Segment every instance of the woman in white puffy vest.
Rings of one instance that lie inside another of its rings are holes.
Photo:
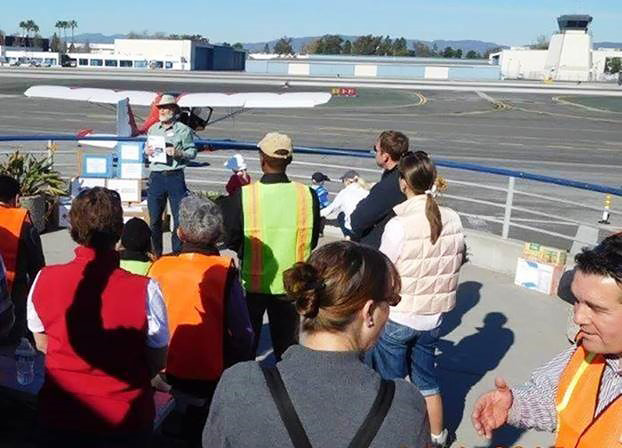
[[[424,151],[405,153],[398,164],[400,188],[408,199],[394,207],[396,216],[386,224],[380,248],[397,267],[402,283],[401,302],[390,310],[389,320],[376,346],[369,356],[374,368],[386,379],[403,378],[408,375],[424,396],[429,415],[433,446],[440,447],[448,446],[451,442],[443,423],[442,403],[435,365],[435,353],[444,314],[454,308],[460,268],[463,262],[465,248],[463,231],[459,215],[449,208],[439,207],[436,198],[437,168]]]

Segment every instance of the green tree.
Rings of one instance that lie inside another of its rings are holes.
[[[61,42],[59,38],[58,39],[58,34],[54,33],[53,35],[52,33],[52,38],[50,40],[50,50],[51,50],[57,53],[61,51]]]
[[[274,53],[281,55],[293,55],[294,51],[292,45],[291,46],[292,39],[285,36],[278,40],[275,44],[273,49]]]
[[[376,48],[376,52],[375,54],[379,56],[384,56],[391,55],[392,53],[392,49],[393,43],[391,38],[387,34],[387,36],[383,38],[381,36],[380,39],[381,39]]]
[[[456,58],[461,59],[463,55],[463,50],[461,49],[457,49],[454,53],[454,58]]]
[[[233,48],[239,50],[243,50],[244,48],[243,44],[239,42],[237,42],[233,44]]]
[[[483,57],[479,54],[480,53],[473,50],[469,50],[466,55],[466,59],[480,59]]]
[[[318,54],[318,51],[320,39],[313,39],[304,45],[301,50],[301,54]]]
[[[359,55],[376,55],[383,38],[382,36],[374,36],[370,34],[370,35],[359,36],[352,44],[352,54]]]
[[[488,59],[489,58],[491,54],[497,53],[503,50],[503,48],[499,47],[495,47],[487,50],[486,51],[483,56],[484,59]]]
[[[352,52],[352,44],[350,40],[346,40],[343,45],[342,50],[342,54],[351,54]]]
[[[612,58],[608,58],[606,59],[605,68],[605,73],[613,74],[620,73],[622,70],[622,58],[618,57],[614,57]]]
[[[431,57],[435,55],[428,45],[423,42],[419,41],[415,42],[413,46],[414,48],[414,52],[416,57]]]
[[[74,44],[74,31],[78,26],[78,24],[76,20],[71,20],[67,22],[67,27],[71,29],[71,45],[73,48]]]
[[[32,46],[36,48],[41,48],[43,45],[43,40],[42,36],[38,33],[35,33],[32,39]]]
[[[395,39],[393,42],[392,48],[391,52],[393,56],[399,56],[397,57],[405,56],[409,56],[409,51],[407,47],[407,42],[405,38],[401,37],[402,38]]]
[[[267,53],[270,53],[270,48],[268,43],[266,43],[264,44],[263,53],[269,54]]]
[[[318,54],[338,55],[342,53],[343,38],[338,35],[324,35],[319,39],[318,46]]]
[[[442,57],[447,58],[451,58],[455,57],[455,53],[454,49],[450,46],[449,46],[445,48],[442,53]]]
[[[30,37],[30,33],[32,32],[36,35],[39,31],[39,26],[31,19],[23,21],[19,21],[19,28],[23,30],[23,36],[27,39],[27,43]]]
[[[543,50],[547,50],[549,47],[549,40],[546,35],[542,34],[536,38],[536,42],[532,43],[529,47],[532,49]]]

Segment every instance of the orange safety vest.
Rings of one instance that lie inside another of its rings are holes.
[[[16,274],[19,241],[23,225],[28,218],[28,210],[23,208],[9,207],[0,205],[0,253],[3,258],[7,274],[7,281],[9,292],[11,292]]]
[[[158,281],[166,304],[170,339],[167,360],[166,372],[181,379],[194,380],[218,380],[224,369],[223,347],[224,341],[224,311],[227,280],[230,270],[234,265],[232,258],[213,255],[206,255],[198,253],[181,253],[183,254],[160,257],[152,266],[148,275]]]
[[[580,345],[563,371],[560,381],[556,398],[557,420],[557,439],[554,448],[609,448],[622,447],[622,397],[618,397],[597,416],[595,414],[599,397],[599,388],[606,364],[604,356],[588,352]]]

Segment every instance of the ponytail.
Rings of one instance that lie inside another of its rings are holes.
[[[430,226],[430,235],[432,244],[435,245],[439,238],[443,228],[442,220],[440,210],[435,197],[439,189],[443,190],[446,186],[446,182],[443,178],[438,178],[436,168],[427,153],[421,151],[411,152],[409,151],[402,155],[398,167],[400,177],[405,180],[409,188],[416,194],[426,194],[426,203],[425,214]]]
[[[433,195],[429,194],[428,193],[426,201],[426,208],[425,212],[430,226],[431,234],[431,241],[433,245],[436,243],[442,231],[443,226],[439,207]]]

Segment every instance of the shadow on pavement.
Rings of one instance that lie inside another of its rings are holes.
[[[467,336],[455,344],[451,341],[443,339],[439,341],[438,347],[441,353],[437,358],[438,366],[438,372],[443,396],[445,425],[450,432],[455,432],[462,421],[470,418],[470,409],[465,409],[465,399],[472,387],[481,381],[485,374],[497,367],[514,342],[514,332],[504,326],[507,322],[506,316],[498,312],[487,313],[484,319],[484,326],[476,328],[476,333]],[[511,446],[521,434],[522,430],[509,431],[509,429],[497,432],[490,446]],[[469,309],[469,303],[477,303],[478,299],[467,300],[463,299],[464,303],[460,309],[452,311],[460,313],[459,317],[453,316],[454,322],[459,322],[462,315],[460,311]]]

